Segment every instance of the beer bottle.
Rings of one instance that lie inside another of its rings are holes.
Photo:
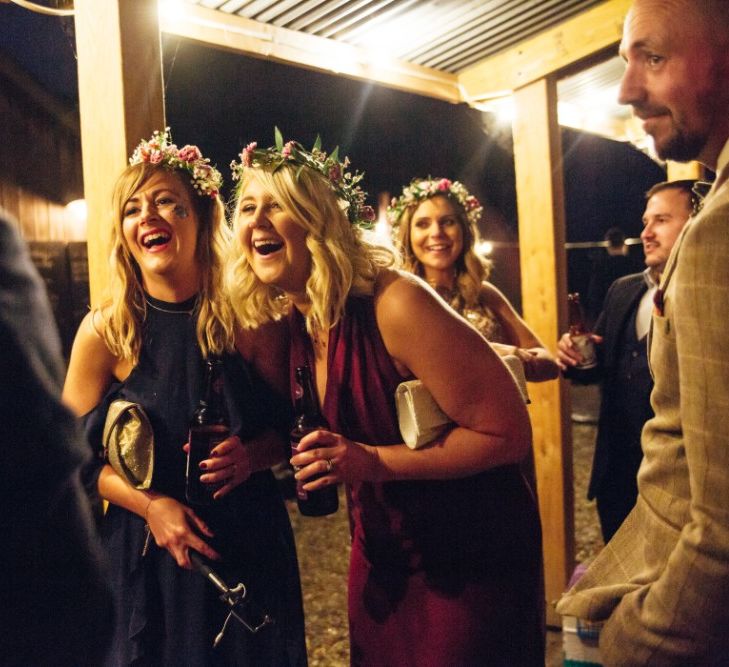
[[[186,472],[186,497],[189,503],[199,505],[210,504],[213,500],[213,494],[221,484],[207,484],[200,481],[201,470],[199,466],[200,462],[210,457],[211,450],[230,435],[224,403],[222,365],[221,359],[207,359],[206,363],[205,390],[192,416],[189,428],[189,447]]]
[[[296,389],[296,415],[290,437],[292,453],[297,453],[297,445],[305,435],[319,428],[329,428],[327,421],[321,413],[314,389],[312,375],[308,366],[300,366],[295,369]],[[338,491],[336,485],[330,485],[315,491],[308,491],[303,489],[303,484],[312,481],[316,476],[305,481],[297,480],[296,487],[297,500],[299,511],[306,516],[323,516],[336,512],[338,508]]]
[[[575,348],[582,356],[582,361],[575,367],[579,369],[586,369],[593,368],[597,363],[595,344],[585,323],[584,313],[580,301],[580,296],[578,292],[568,294],[569,324],[569,334],[572,342]]]

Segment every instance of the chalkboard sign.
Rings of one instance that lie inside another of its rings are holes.
[[[45,285],[61,339],[64,355],[68,359],[72,343],[79,324],[88,309],[89,295],[88,267],[86,246],[84,242],[29,241],[28,246],[31,257]]]

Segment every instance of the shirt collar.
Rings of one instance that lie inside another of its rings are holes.
[[[654,273],[651,267],[647,267],[643,272],[643,277],[646,284],[649,289],[654,288],[658,286],[658,282]]]

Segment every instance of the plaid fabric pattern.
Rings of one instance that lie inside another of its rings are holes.
[[[638,476],[639,496],[635,509],[578,583],[561,599],[556,611],[588,620],[605,622],[599,640],[604,665],[659,665],[663,667],[694,665],[726,665],[729,652],[729,410],[729,351],[724,343],[729,329],[729,141],[720,155],[716,181],[696,219],[689,223],[675,246],[662,280],[663,312],[654,312],[648,351],[655,382],[651,400],[656,416],[645,425],[642,436],[644,459]]]

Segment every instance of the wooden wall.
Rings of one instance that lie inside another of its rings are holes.
[[[25,74],[8,58],[0,55],[0,160],[3,169],[0,175],[0,205],[18,219],[20,230],[26,240],[61,241],[79,240],[77,231],[67,224],[68,215],[64,206],[70,201],[83,197],[83,188],[79,123],[77,111],[72,105],[52,96]]]

